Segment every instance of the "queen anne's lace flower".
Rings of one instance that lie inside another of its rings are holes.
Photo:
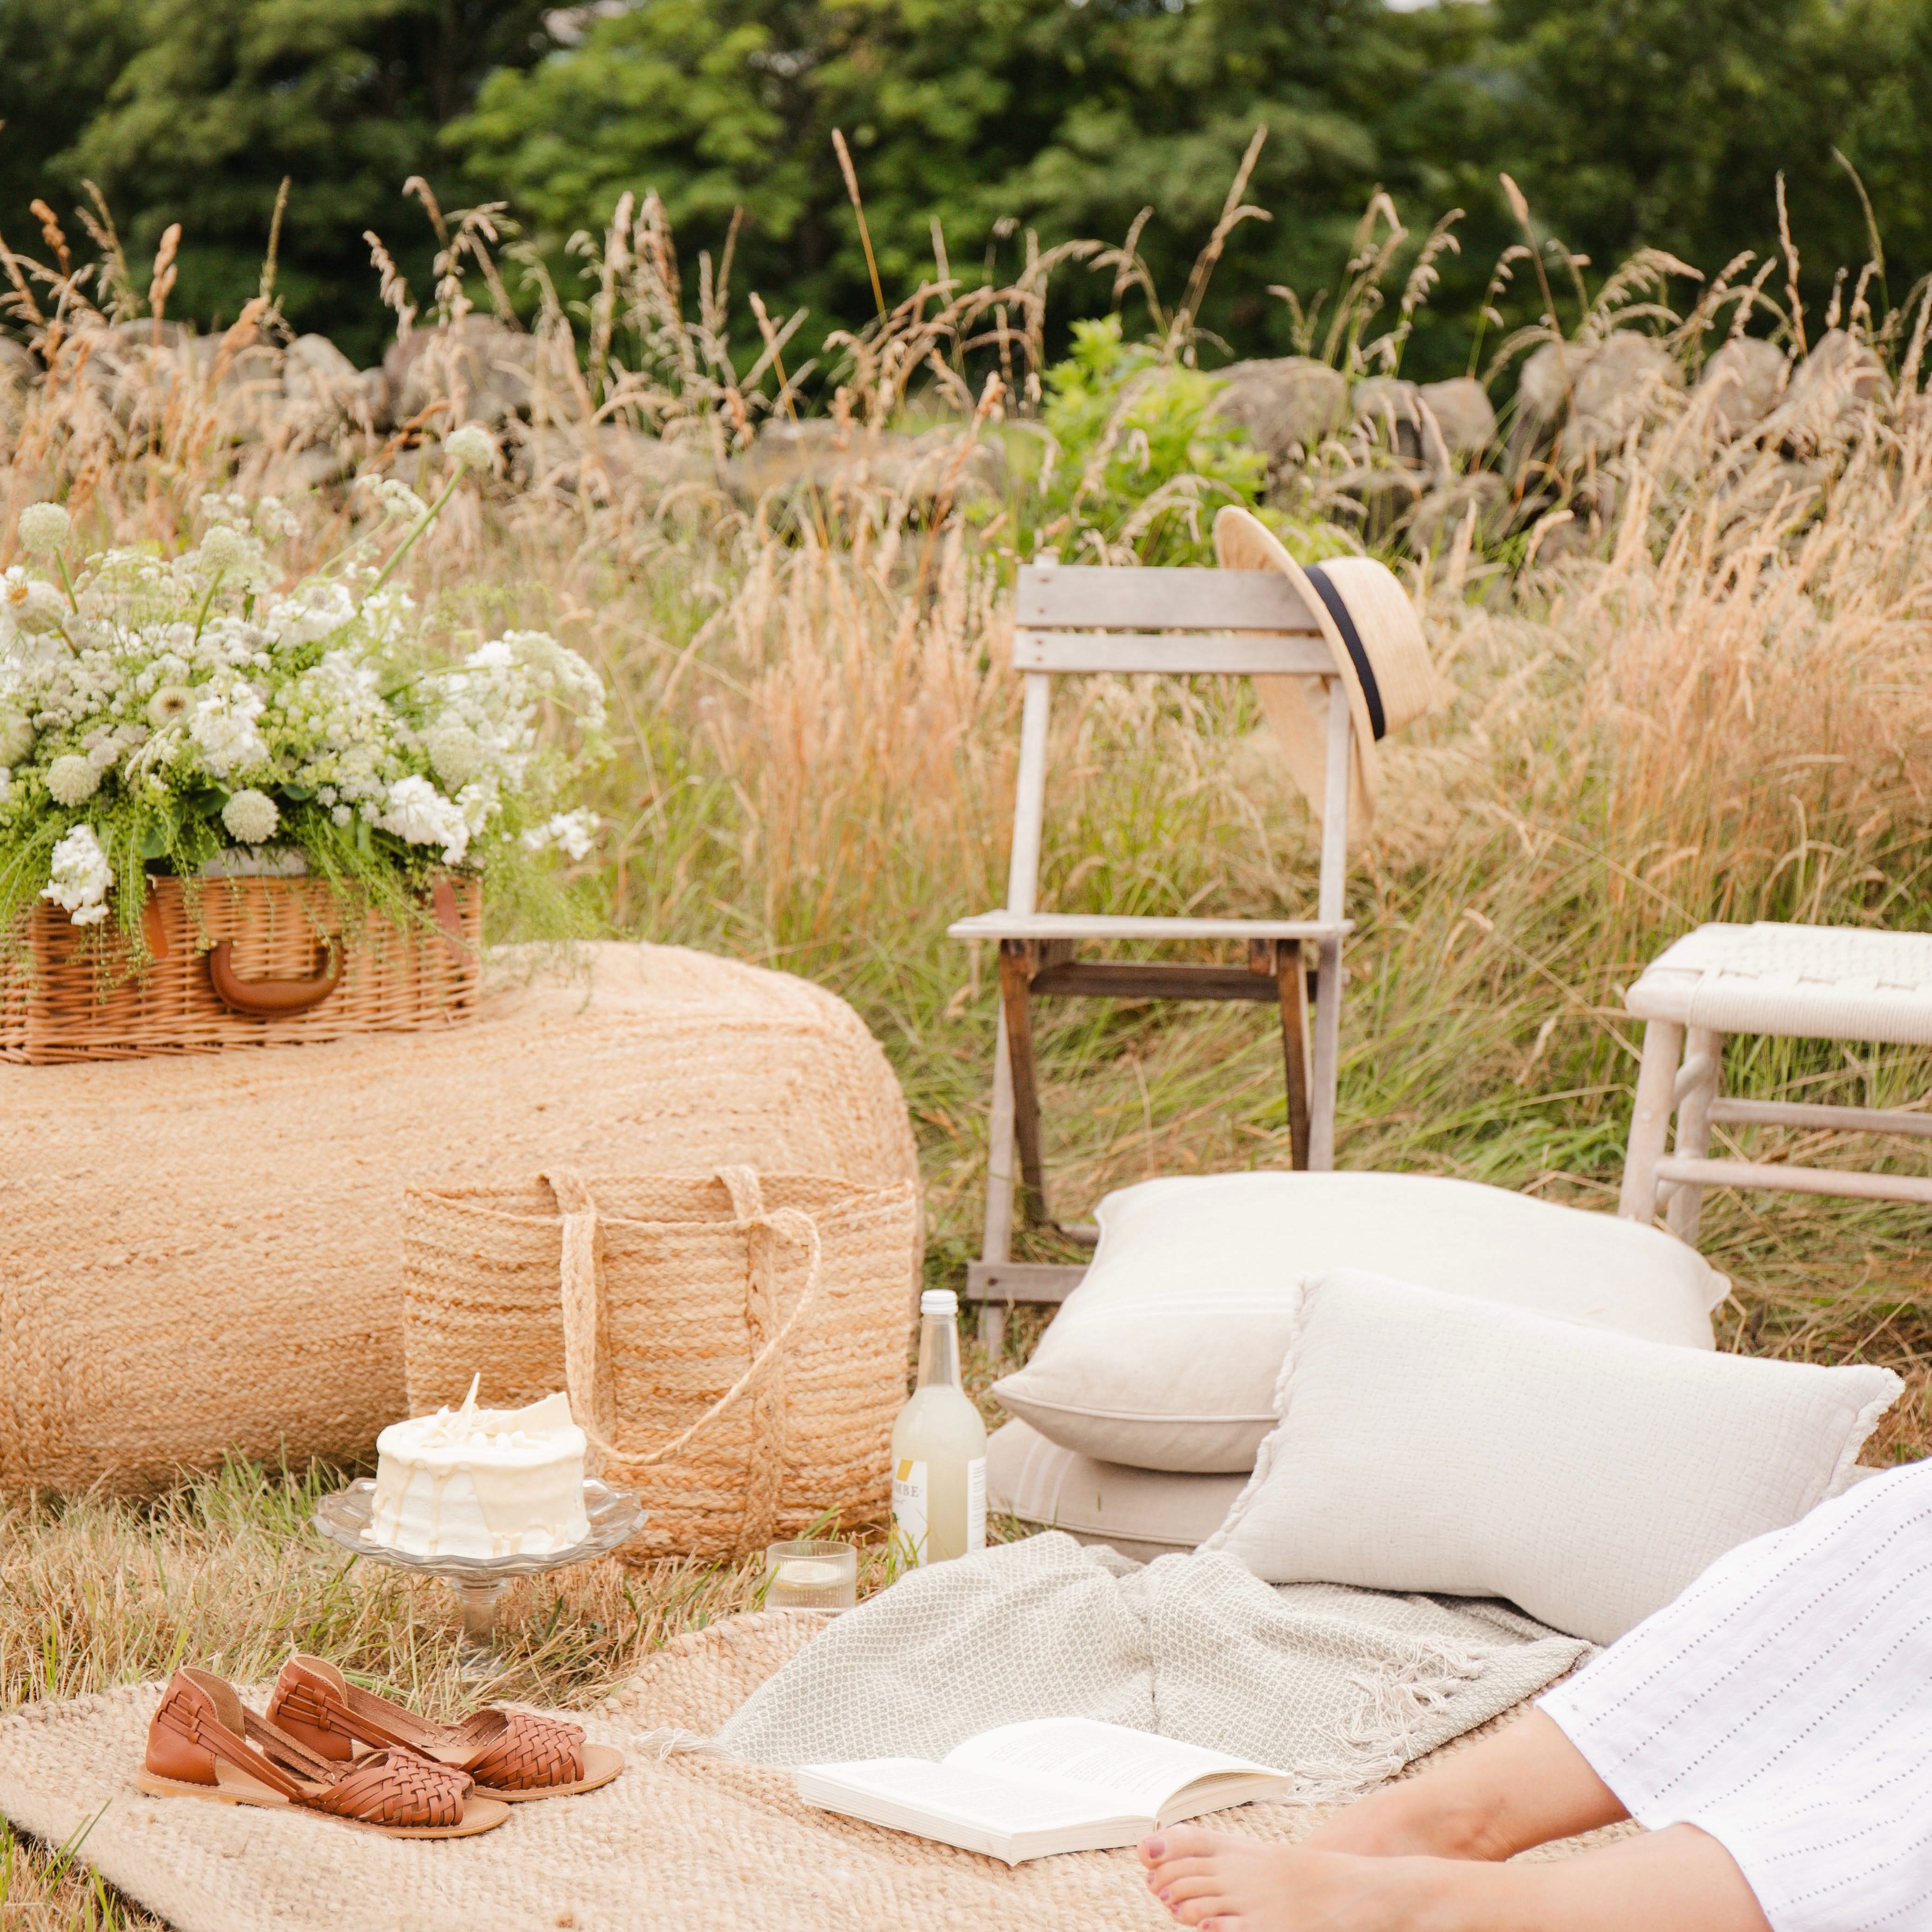
[[[0,712],[0,763],[10,767],[24,760],[32,750],[36,735],[32,720],[19,711]]]
[[[93,796],[100,787],[100,770],[86,756],[69,754],[56,759],[46,770],[46,782],[50,794],[60,805],[70,807],[78,806]]]
[[[226,524],[218,524],[206,533],[196,554],[199,570],[206,576],[224,578],[253,589],[266,589],[271,580],[266,554],[260,541],[246,532]]]
[[[50,502],[38,502],[23,508],[17,520],[17,531],[21,545],[32,554],[45,555],[56,550],[67,541],[71,526],[68,512],[61,506]]]
[[[233,793],[224,803],[221,814],[224,824],[233,837],[247,844],[260,844],[274,836],[280,825],[280,813],[274,801],[260,790],[250,787]]]
[[[601,820],[596,813],[580,808],[552,815],[544,824],[524,832],[521,842],[527,850],[538,853],[554,848],[561,848],[572,861],[583,861],[593,850]]]
[[[218,778],[267,761],[269,748],[255,728],[266,708],[262,697],[249,686],[236,680],[218,680],[206,686],[196,702],[189,730],[193,740],[200,748],[202,763],[209,773]]]
[[[426,513],[428,506],[420,496],[400,479],[388,476],[369,479],[369,487],[386,516],[394,518],[419,518]]]
[[[484,428],[473,423],[460,427],[448,436],[443,446],[445,454],[452,462],[466,467],[488,472],[494,470],[497,453],[495,440]]]
[[[92,826],[75,826],[53,847],[49,884],[40,895],[68,911],[72,924],[82,926],[98,923],[106,917],[106,894],[114,882],[114,874]]]
[[[448,723],[436,725],[424,734],[423,746],[437,776],[453,794],[483,772],[488,760],[485,748],[475,731],[461,724]]]

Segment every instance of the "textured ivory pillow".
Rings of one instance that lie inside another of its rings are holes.
[[[1276,1393],[1280,1424],[1262,1445],[1252,1478],[1207,1547],[1228,1551],[1270,1583],[1317,1580],[1396,1591],[1504,1598],[1553,1628],[1606,1644],[1672,1600],[1726,1550],[1793,1522],[1850,1483],[1858,1449],[1904,1384],[1884,1368],[1819,1366],[1676,1348],[1350,1272],[1336,1272],[1306,1285]]]
[[[1100,1243],[1089,1273],[1054,1318],[1025,1367],[994,1385],[998,1400],[1051,1439],[1089,1456],[1145,1468],[1245,1474],[1274,1420],[1271,1400],[1299,1283],[1332,1268],[1356,1268],[1662,1342],[1711,1348],[1709,1311],[1730,1286],[1694,1250],[1659,1229],[1475,1184],[1420,1175],[1272,1172],[1151,1181],[1109,1195],[1100,1205]]]
[[[1169,1552],[1191,1551],[1220,1527],[1246,1480],[1243,1474],[1194,1474],[1146,1470],[1094,1460],[1052,1443],[1022,1421],[1014,1419],[994,1432],[986,1445],[988,1508],[1033,1524],[1066,1531],[1082,1542],[1106,1543],[1126,1556],[1144,1562]]]

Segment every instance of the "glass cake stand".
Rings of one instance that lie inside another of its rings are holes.
[[[592,1559],[615,1549],[637,1534],[646,1517],[638,1496],[587,1478],[584,1485],[584,1504],[591,1531],[586,1539],[568,1548],[547,1555],[521,1555],[486,1559],[450,1556],[422,1556],[364,1540],[363,1534],[371,1522],[375,1483],[364,1478],[320,1499],[312,1521],[323,1537],[353,1555],[448,1581],[458,1592],[464,1624],[459,1668],[465,1681],[479,1682],[494,1676],[500,1666],[495,1646],[495,1621],[501,1600],[509,1580]]]

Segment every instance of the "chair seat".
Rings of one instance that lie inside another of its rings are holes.
[[[1636,1017],[1724,1032],[1932,1046],[1932,935],[1857,928],[1762,922],[1749,925],[1707,923],[1676,942],[1648,967],[1625,995],[1626,1006]]]
[[[958,920],[947,928],[948,936],[959,940],[1042,940],[1072,939],[1277,940],[1339,939],[1353,932],[1354,922],[1346,920],[1330,922],[1042,914],[1022,914],[1001,910]]]

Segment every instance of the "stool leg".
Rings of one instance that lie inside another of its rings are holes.
[[[1710,1136],[1710,1109],[1720,1088],[1723,1034],[1713,1030],[1694,1027],[1688,1030],[1683,1069],[1679,1078],[1675,1150],[1679,1155],[1701,1159],[1708,1154]],[[1675,1184],[1666,1209],[1666,1226],[1681,1240],[1694,1246],[1698,1238],[1703,1188],[1700,1183],[1680,1180]]]
[[[1684,1030],[1680,1024],[1652,1020],[1646,1027],[1629,1136],[1618,1214],[1648,1226],[1655,1218],[1658,1185],[1657,1165],[1664,1155]]]

